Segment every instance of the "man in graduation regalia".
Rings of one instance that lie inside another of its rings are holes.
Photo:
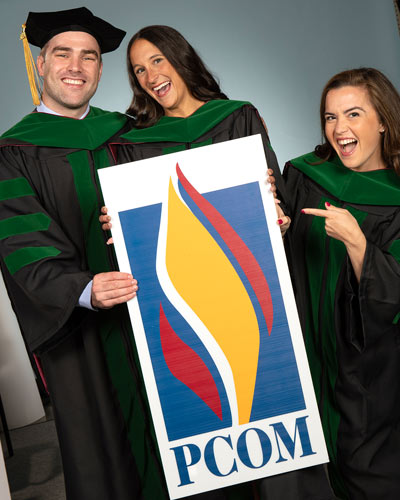
[[[138,285],[130,274],[117,272],[114,255],[107,245],[98,220],[102,199],[96,170],[114,164],[109,142],[127,126],[127,116],[88,106],[95,92],[102,72],[102,53],[114,51],[126,33],[95,16],[86,7],[58,12],[29,14],[21,36],[26,54],[30,54],[28,42],[42,48],[36,64],[44,83],[40,102],[34,94],[37,108],[4,134],[0,142],[0,263],[7,289],[25,340],[31,351],[39,356],[50,393],[60,445],[68,500],[131,500],[135,498],[166,498],[165,485],[154,441],[125,302],[135,296]],[[27,73],[32,78],[33,65]]]

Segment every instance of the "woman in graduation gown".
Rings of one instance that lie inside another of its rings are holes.
[[[134,128],[123,136],[117,150],[119,162],[139,160],[256,134],[261,134],[268,166],[278,172],[279,168],[266,131],[255,107],[247,102],[229,100],[225,95],[196,52],[180,33],[168,26],[150,26],[142,29],[131,38],[127,50],[127,60],[129,80],[133,93],[133,97],[127,113],[135,118]],[[283,190],[281,177],[279,174],[276,181],[278,190]]]
[[[234,101],[227,98],[194,49],[179,32],[169,26],[150,26],[142,29],[131,38],[127,50],[127,60],[129,79],[133,94],[132,102],[126,112],[135,118],[134,128],[119,138],[113,149],[119,163],[129,162],[257,134],[261,135],[268,167],[274,169],[276,187],[280,198],[284,200],[284,187],[277,161],[269,140],[266,129],[255,107],[248,102]],[[279,476],[251,485],[247,484],[205,494],[205,498],[231,499],[236,498],[244,499],[261,498],[271,500],[302,500],[324,500],[333,498],[325,473],[321,466]],[[109,217],[104,215],[100,217],[104,229],[110,229]]]
[[[339,498],[350,500],[400,499],[400,176],[400,96],[387,78],[375,69],[362,68],[339,73],[328,82],[322,94],[320,116],[325,143],[310,153],[288,162],[284,170],[287,193],[287,205],[292,222],[285,238],[302,326],[331,462],[329,466],[332,485]]]

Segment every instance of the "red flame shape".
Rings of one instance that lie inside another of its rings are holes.
[[[248,247],[228,222],[216,209],[211,203],[207,200],[191,185],[182,172],[177,162],[176,169],[178,178],[189,196],[198,207],[215,229],[233,254],[248,280],[256,296],[262,310],[269,334],[270,336],[273,322],[273,306],[269,286],[262,270],[258,262]]]
[[[171,326],[165,314],[161,302],[160,305],[160,329],[161,345],[165,360],[169,369],[174,376],[189,388],[202,399],[217,416],[222,420],[222,413],[221,402],[215,382],[210,372],[205,364],[195,351],[182,341],[175,332]]]

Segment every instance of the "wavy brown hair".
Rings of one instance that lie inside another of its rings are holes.
[[[322,160],[327,161],[335,155],[335,151],[327,139],[325,132],[325,112],[326,98],[329,91],[335,89],[345,86],[352,86],[366,88],[371,102],[376,111],[381,122],[384,126],[385,130],[382,136],[382,157],[385,164],[393,168],[400,177],[400,95],[392,84],[385,75],[376,69],[372,68],[360,68],[344,71],[332,77],[327,83],[324,88],[321,96],[320,109],[320,114],[321,126],[324,143],[315,148],[315,152]]]
[[[127,49],[127,66],[130,86],[133,92],[132,101],[126,112],[135,118],[137,127],[144,128],[155,124],[164,114],[162,106],[153,99],[140,85],[134,73],[130,60],[130,53],[133,43],[139,39],[144,39],[156,46],[171,64],[183,80],[192,96],[197,99],[204,102],[215,99],[229,99],[226,95],[222,93],[219,85],[194,49],[178,31],[168,26],[158,25],[153,25],[142,28],[130,39]]]

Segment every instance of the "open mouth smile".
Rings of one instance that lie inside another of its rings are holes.
[[[166,81],[157,86],[152,88],[152,91],[160,98],[165,96],[169,91],[171,87],[171,83],[170,81]]]
[[[350,156],[354,151],[358,143],[357,139],[351,138],[346,138],[344,139],[339,139],[338,138],[337,143],[341,152],[343,156]]]
[[[63,78],[62,77],[62,82],[69,85],[82,86],[85,82],[85,81],[81,79]]]

